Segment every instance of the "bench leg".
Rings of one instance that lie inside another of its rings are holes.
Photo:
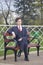
[[[6,54],[7,50],[5,48],[4,53],[4,60],[6,60]]]
[[[28,48],[28,54],[29,56],[29,52],[30,48]]]
[[[17,61],[17,50],[14,51],[15,57],[15,61]]]
[[[39,47],[37,47],[37,56],[39,56]]]

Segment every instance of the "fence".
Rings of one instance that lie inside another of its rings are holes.
[[[40,44],[43,48],[43,26],[39,25],[40,26],[30,25],[22,25],[27,28],[30,33],[31,36],[34,36],[35,33],[35,31],[38,35],[39,40],[40,38]],[[4,50],[4,41],[3,36],[3,32],[5,32],[11,27],[15,25],[0,25],[0,51]],[[36,40],[32,41],[35,42],[36,42]],[[37,33],[37,32],[38,32],[39,33]],[[12,43],[11,42],[11,44],[12,44]],[[14,45],[14,44],[13,43],[13,45]]]

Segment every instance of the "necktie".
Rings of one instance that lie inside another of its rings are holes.
[[[18,28],[21,32],[22,30],[22,26],[18,26]]]

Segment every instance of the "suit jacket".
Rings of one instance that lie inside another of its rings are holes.
[[[19,31],[17,26],[13,26],[15,27],[10,28],[7,32],[11,34],[12,34],[12,31],[15,32],[16,36],[16,38],[15,38],[18,43],[19,44],[21,44],[24,43],[22,44],[26,43],[27,44],[28,43],[27,40],[28,37],[26,28],[24,27],[22,27],[22,31]],[[18,39],[21,39],[19,38],[23,38],[22,41],[18,41]]]

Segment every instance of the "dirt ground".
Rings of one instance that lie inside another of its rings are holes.
[[[43,50],[41,53],[40,51],[40,56],[36,56],[38,55],[36,53],[32,53],[27,57],[29,57],[29,61],[24,61],[24,54],[21,55],[21,57],[17,57],[17,62],[14,61],[14,55],[10,55],[6,57],[8,58],[5,60],[3,60],[3,57],[0,57],[0,65],[43,65]]]

